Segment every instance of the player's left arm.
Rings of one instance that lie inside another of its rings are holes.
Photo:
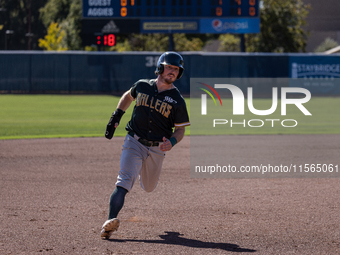
[[[160,150],[163,151],[170,151],[175,144],[181,141],[184,136],[185,130],[185,126],[178,126],[180,127],[175,127],[174,133],[172,135],[170,139],[163,137],[163,144],[160,145]]]
[[[184,136],[185,130],[185,126],[189,126],[190,125],[189,118],[186,106],[184,99],[182,99],[183,101],[175,110],[174,131],[170,139],[163,137],[163,144],[160,145],[160,149],[163,151],[167,151],[171,150],[174,145],[181,141]]]
[[[175,129],[173,134],[174,135],[170,136],[176,138],[177,143],[181,141],[183,139],[185,132],[185,126],[180,126],[182,127],[175,127]]]

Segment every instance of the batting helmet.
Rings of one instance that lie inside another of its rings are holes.
[[[155,73],[157,75],[158,75],[164,72],[164,65],[171,65],[179,67],[179,73],[177,77],[177,79],[180,79],[183,74],[184,69],[183,65],[185,64],[181,55],[175,52],[173,52],[169,51],[171,52],[166,52],[161,55],[157,63],[157,67]]]

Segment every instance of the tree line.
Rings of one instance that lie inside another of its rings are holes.
[[[0,39],[0,50],[75,50],[98,50],[94,46],[82,44],[81,34],[82,0],[0,0]],[[304,52],[309,33],[303,29],[305,25],[310,6],[303,3],[303,0],[263,0],[260,4],[260,34],[245,34],[245,48],[247,52]],[[218,51],[231,52],[240,52],[240,36],[231,34],[173,34],[174,50],[179,51],[200,51],[213,42],[218,42]],[[127,35],[118,35],[116,39],[116,45],[104,49],[110,51],[166,51],[169,47],[169,39],[167,34],[131,34]]]

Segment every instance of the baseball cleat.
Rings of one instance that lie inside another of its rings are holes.
[[[108,220],[103,224],[101,232],[101,237],[107,239],[109,239],[113,232],[117,230],[119,226],[120,222],[117,218],[113,218],[113,219]]]

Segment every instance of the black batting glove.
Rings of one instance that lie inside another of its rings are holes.
[[[112,139],[113,136],[116,129],[115,127],[115,123],[119,123],[122,117],[125,112],[120,109],[115,109],[117,110],[113,112],[111,117],[108,123],[106,128],[105,137],[108,139]]]

